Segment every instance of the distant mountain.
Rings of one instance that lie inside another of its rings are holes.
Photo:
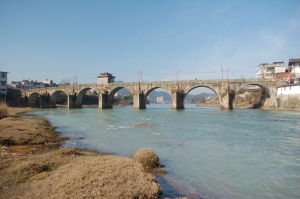
[[[123,95],[129,95],[132,93],[127,89],[123,89],[125,88],[121,89],[118,91],[118,94]]]
[[[185,97],[185,100],[192,100],[196,98],[204,97],[205,98],[217,95],[213,93],[207,93],[203,92],[205,93],[195,94],[197,95],[189,94]]]

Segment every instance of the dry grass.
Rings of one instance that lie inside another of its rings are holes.
[[[0,119],[1,119],[8,116],[8,107],[5,103],[1,102],[0,105]]]
[[[155,151],[151,149],[147,148],[141,148],[135,153],[134,158],[135,160],[141,164],[146,168],[150,169],[154,168],[161,167],[161,165],[159,161],[159,158]]]
[[[47,164],[42,164],[38,162],[34,161],[26,161],[19,164],[14,168],[13,167],[13,172],[12,172],[18,180],[18,182],[23,182],[27,180],[29,178],[41,172],[49,170],[49,168]]]
[[[160,186],[156,181],[155,177],[148,173],[146,173],[142,166],[129,158],[121,157],[110,155],[104,155],[102,156],[88,156],[90,157],[79,156],[70,163],[60,167],[44,179],[31,182],[31,186],[25,193],[24,198],[74,198],[72,199],[86,198],[141,198],[145,199],[149,198],[154,199],[159,197],[162,191]]]
[[[23,183],[34,176],[41,173],[45,171],[53,171],[63,165],[67,164],[72,161],[80,157],[76,154],[81,154],[81,156],[92,156],[101,155],[101,154],[94,152],[86,151],[74,149],[65,148],[53,150],[47,152],[30,154],[22,153],[22,150],[16,150],[17,146],[13,146],[6,151],[11,151],[11,148],[14,148],[13,151],[15,155],[8,159],[2,158],[0,161],[0,199],[1,197],[1,187],[15,187],[17,192],[21,191],[16,187],[21,183]],[[66,151],[71,151],[71,153],[66,153]],[[22,149],[25,147],[20,147]]]
[[[162,191],[154,176],[147,172],[141,164],[129,158],[115,156],[77,149],[69,148],[65,148],[59,149],[59,143],[63,140],[47,120],[35,118],[22,118],[18,117],[21,110],[15,109],[15,114],[9,110],[11,116],[0,120],[0,153],[0,198],[32,198],[30,199],[49,198],[119,198],[159,198]]]
[[[48,121],[43,119],[21,118],[8,117],[0,120],[0,144],[9,146],[12,145],[17,145],[38,144],[42,144],[48,142],[54,142],[59,140],[57,131],[55,133],[55,128],[51,127]]]

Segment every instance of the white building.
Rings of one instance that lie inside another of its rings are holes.
[[[162,96],[160,96],[156,98],[156,102],[160,104],[163,104],[164,102],[164,97]]]
[[[115,76],[114,76],[110,73],[106,72],[104,73],[100,73],[99,77],[98,75],[97,78],[97,84],[100,85],[104,84],[113,83],[115,82]]]
[[[9,72],[6,72],[0,71],[0,96],[6,96],[7,92],[7,73]]]
[[[258,78],[274,78],[275,74],[281,73],[285,73],[286,68],[285,67],[284,62],[274,62],[270,64],[268,63],[264,63],[260,64],[256,72],[257,79]]]
[[[295,95],[299,94],[300,96],[300,85],[292,85],[290,86],[286,86],[278,87],[277,90],[277,94],[278,96],[283,95]]]
[[[289,59],[289,61],[288,68],[292,75],[294,79],[295,84],[296,83],[299,83],[300,81],[300,58],[296,58],[298,59]]]
[[[53,80],[46,79],[42,81],[42,83],[48,86],[49,86],[49,87],[54,85]]]

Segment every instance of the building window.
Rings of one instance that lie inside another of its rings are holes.
[[[6,82],[5,81],[1,81],[1,85],[4,86],[6,86]]]
[[[4,78],[6,78],[6,73],[2,73],[1,77]]]

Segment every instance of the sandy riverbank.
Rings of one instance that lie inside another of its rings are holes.
[[[149,173],[138,163],[130,158],[117,156],[71,148],[61,148],[60,143],[67,138],[60,137],[58,132],[51,125],[46,119],[30,117],[29,112],[33,110],[29,108],[9,108],[9,117],[0,120],[0,198],[89,198],[159,198],[162,191],[154,176]]]

